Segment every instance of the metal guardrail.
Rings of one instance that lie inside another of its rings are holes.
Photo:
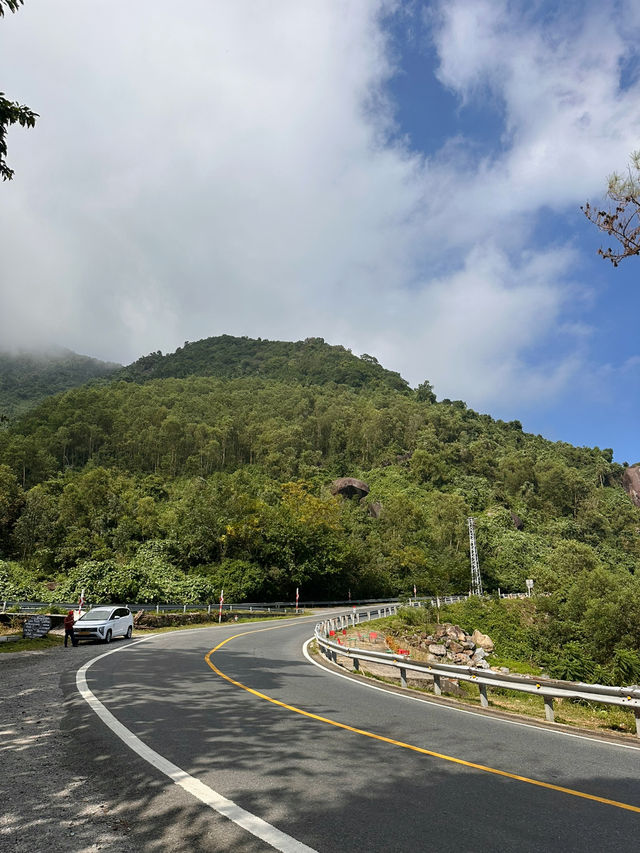
[[[356,611],[325,620],[315,626],[315,638],[319,647],[328,659],[336,663],[338,655],[352,659],[356,670],[360,669],[360,661],[378,662],[399,669],[401,685],[407,687],[407,671],[422,672],[432,677],[434,693],[440,696],[442,692],[442,678],[474,683],[478,686],[482,707],[489,707],[488,688],[508,689],[541,696],[544,702],[545,716],[548,721],[554,722],[554,698],[580,699],[612,705],[634,711],[637,737],[640,737],[640,686],[618,687],[595,684],[577,683],[553,679],[498,672],[493,670],[445,663],[411,661],[409,654],[386,653],[346,646],[330,639],[331,633],[369,621],[375,618],[397,612],[397,604],[385,608],[371,611]]]
[[[217,612],[219,608],[219,602],[198,604],[166,604],[144,603],[123,603],[133,611],[144,610],[156,612],[189,612],[200,611]],[[0,612],[3,613],[18,608],[20,613],[31,613],[51,607],[68,610],[78,608],[78,602],[29,602],[13,600],[0,601]],[[295,604],[278,602],[270,603],[222,603],[223,610],[228,611],[295,613],[296,609]],[[83,606],[83,610],[87,610],[99,603],[87,600]],[[299,613],[305,612],[301,603],[298,608]]]
[[[194,603],[158,603],[154,602],[134,603],[119,602],[128,606],[131,610],[154,610],[158,612],[212,610],[219,607],[219,601]],[[14,599],[0,600],[0,613],[18,607],[22,613],[34,612],[49,607],[63,608],[67,610],[77,608],[77,601],[67,602],[47,602],[25,601]],[[399,598],[386,598],[382,599],[367,599],[322,601],[316,600],[300,601],[298,609],[318,607],[331,607],[362,606],[393,603],[402,603]],[[256,610],[290,612],[296,609],[294,601],[223,603],[223,610]],[[431,597],[427,596],[408,599],[410,605],[421,606],[428,603],[435,607],[469,599],[469,594],[461,594]],[[501,593],[500,598],[526,598],[528,593]],[[87,600],[84,609],[101,602]]]

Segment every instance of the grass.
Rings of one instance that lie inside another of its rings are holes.
[[[521,661],[510,658],[492,654],[490,658],[489,662],[492,667],[507,667],[511,673],[518,674],[542,675],[542,668],[528,661]]]
[[[42,650],[59,646],[65,641],[63,637],[55,635],[49,635],[45,637],[37,639],[23,639],[16,641],[4,642],[0,643],[0,653]]]

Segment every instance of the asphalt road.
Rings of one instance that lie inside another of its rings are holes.
[[[121,724],[155,752],[241,808],[315,851],[520,851],[625,851],[637,849],[640,832],[640,750],[473,714],[372,689],[321,670],[304,659],[301,645],[312,633],[314,619],[166,633],[140,643],[113,643],[118,651],[95,662],[86,673],[88,687]],[[274,848],[194,798],[121,742],[80,697],[69,678],[70,709],[64,722],[76,737],[78,759],[116,803],[121,822],[140,850],[261,851]],[[211,664],[237,685],[217,674],[205,661],[207,653],[228,637],[233,637],[210,656]],[[583,797],[579,793],[635,807],[638,811]],[[574,794],[535,785],[534,781],[572,790]],[[332,725],[328,720],[361,730],[357,732]],[[524,779],[500,776],[490,770],[502,771]],[[380,735],[393,743],[369,737],[364,732]],[[438,755],[415,752],[409,745]]]

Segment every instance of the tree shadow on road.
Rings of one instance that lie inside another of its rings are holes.
[[[203,650],[159,649],[146,642],[122,656],[113,655],[88,670],[89,683],[110,711],[150,747],[238,805],[318,851],[350,850],[377,851],[429,850],[462,851],[616,850],[629,847],[640,826],[640,814],[485,772],[350,732],[269,702],[219,677],[205,665]],[[94,848],[86,831],[80,839],[38,800],[38,790],[25,788],[24,807],[10,813],[11,839],[23,839],[26,845],[6,849],[161,851],[264,851],[272,848],[200,803],[139,757],[113,735],[77,693],[72,659],[61,680],[66,700],[59,734],[64,744],[65,772],[49,782],[48,800],[70,797],[69,778],[75,779],[76,791],[87,785],[101,804]],[[281,702],[291,703],[295,683],[295,705],[318,716],[347,721],[355,727],[365,726],[348,704],[350,689],[298,659],[258,661],[256,650],[229,646],[212,659],[224,673]],[[576,774],[569,787],[622,802],[640,804],[640,773],[623,773],[619,779],[600,772],[595,760],[592,773]],[[394,716],[381,718],[378,732],[391,738],[402,727]],[[544,781],[561,786],[564,778],[552,778],[541,756],[537,770]],[[437,726],[426,705],[424,742],[429,743],[429,727]],[[496,767],[508,757],[506,745],[496,743]],[[461,731],[457,755],[463,758],[468,745]],[[27,740],[19,749],[46,751]],[[51,843],[39,847],[37,839],[46,835]],[[105,839],[104,826],[110,826],[114,837]],[[45,768],[54,778],[60,768]]]

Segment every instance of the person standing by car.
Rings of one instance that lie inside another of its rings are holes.
[[[79,644],[74,632],[74,625],[75,619],[73,610],[69,610],[64,620],[65,637],[64,644],[66,648],[69,637],[71,638],[72,646],[75,647]]]

